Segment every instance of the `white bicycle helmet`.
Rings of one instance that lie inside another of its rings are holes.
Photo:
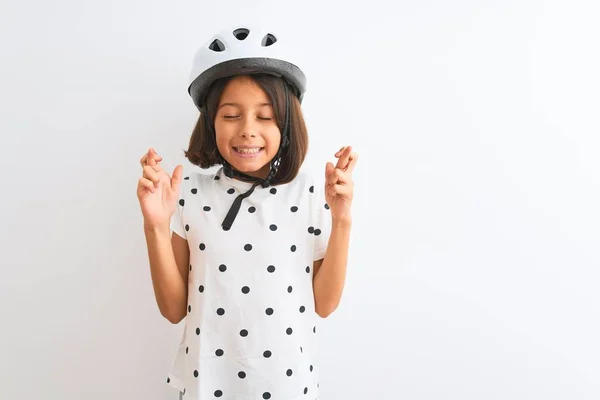
[[[285,38],[281,38],[275,33],[259,27],[252,28],[247,26],[222,30],[216,34],[207,42],[197,50],[194,56],[188,83],[188,92],[197,108],[201,111],[209,87],[217,79],[241,74],[266,73],[284,78],[295,90],[297,96],[301,102],[306,88],[306,76],[295,61],[292,51],[286,43]]]
[[[293,60],[289,46],[275,33],[259,28],[250,28],[245,26],[220,31],[196,51],[189,77],[188,92],[196,106],[204,116],[210,135],[215,135],[214,129],[204,106],[208,91],[213,82],[218,79],[236,75],[262,73],[270,74],[284,79],[294,91],[301,103],[306,89],[306,78],[304,73]],[[264,188],[268,187],[279,168],[284,150],[290,145],[289,134],[290,129],[289,102],[286,93],[286,113],[285,124],[281,133],[282,137],[280,147],[276,155],[270,162],[270,172],[265,179],[253,177],[236,170],[222,157],[223,171],[227,177],[240,177],[254,182],[253,186],[245,193],[238,195],[232,205],[222,224],[224,230],[230,229],[239,211],[243,199],[251,195],[258,184]],[[284,85],[286,92],[289,90],[288,85]]]

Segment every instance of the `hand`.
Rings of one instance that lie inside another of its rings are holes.
[[[354,188],[354,184],[352,178],[352,174],[358,158],[358,154],[352,151],[352,146],[343,146],[334,156],[339,159],[335,168],[332,162],[327,162],[326,166],[325,189],[325,195],[326,201],[330,208],[333,220],[338,220],[351,221],[351,206],[353,198]]]
[[[154,227],[160,225],[169,225],[171,217],[176,209],[182,177],[183,165],[178,165],[174,168],[172,179],[162,168],[159,163],[163,159],[152,148],[140,159],[140,163],[143,169],[143,176],[138,180],[137,193],[144,219],[144,225],[148,227]]]

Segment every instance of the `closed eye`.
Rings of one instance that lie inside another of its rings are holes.
[[[224,115],[223,118],[226,119],[232,119],[239,118],[239,116],[237,115]],[[272,120],[272,118],[270,117],[257,117],[258,119],[263,120]]]

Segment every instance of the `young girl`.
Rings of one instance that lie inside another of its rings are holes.
[[[317,321],[332,313],[339,304],[345,279],[351,225],[352,173],[358,157],[351,147],[344,147],[336,153],[337,165],[327,162],[323,180],[314,179],[299,171],[307,151],[308,137],[301,110],[301,102],[305,87],[305,74],[285,55],[286,39],[259,29],[240,28],[219,33],[195,54],[188,92],[201,113],[184,155],[194,164],[204,169],[217,165],[222,166],[213,174],[193,172],[183,175],[183,165],[176,165],[171,178],[160,166],[161,157],[151,148],[142,158],[143,175],[138,184],[137,193],[142,211],[154,292],[161,314],[175,325],[186,317],[184,333],[167,382],[180,391],[181,397],[195,400],[222,399],[317,399],[319,390],[316,345]]]

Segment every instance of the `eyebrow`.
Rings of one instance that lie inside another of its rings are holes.
[[[237,107],[241,106],[237,103],[227,102],[219,105],[218,109],[225,106],[232,106]],[[265,102],[256,104],[257,106],[262,107],[266,106],[270,106],[273,104],[269,103],[263,103]]]

